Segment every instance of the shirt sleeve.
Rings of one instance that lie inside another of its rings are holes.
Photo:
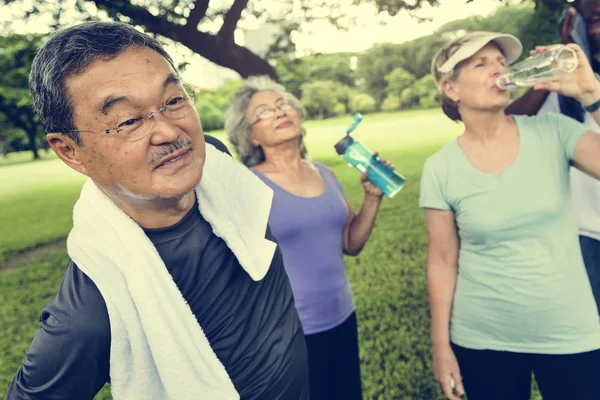
[[[57,399],[66,400],[81,400],[92,399],[109,379],[110,337],[110,327],[108,314],[103,298],[93,282],[71,262],[68,267],[56,297],[44,308],[40,318],[40,327],[25,355],[22,365],[14,377],[8,389],[7,399],[12,400],[36,399],[51,400]]]
[[[575,149],[581,137],[588,129],[585,125],[571,118],[561,114],[553,114],[553,118],[558,131],[559,139],[561,145],[569,161],[573,159]]]
[[[559,100],[558,94],[555,92],[550,92],[543,104],[538,113],[550,112],[555,113],[560,113],[560,109]]]
[[[425,208],[429,208],[443,210],[451,210],[452,208],[446,198],[438,172],[439,168],[435,168],[435,161],[431,156],[426,162],[422,174],[420,188],[420,207]]]

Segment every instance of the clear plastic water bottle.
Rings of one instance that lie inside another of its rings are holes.
[[[350,136],[348,131],[345,137],[335,144],[335,151],[339,154],[352,166],[362,172],[367,172],[369,180],[387,196],[391,198],[397,194],[403,187],[406,181],[404,177],[391,168],[386,165],[370,150],[364,145]],[[351,132],[363,118],[357,113],[349,130]]]
[[[559,44],[551,46],[545,51],[539,54],[527,58],[509,67],[508,72],[498,78],[496,83],[499,88],[509,90],[514,90],[523,87],[530,87],[540,82],[552,81],[572,72],[577,68],[578,64],[577,54],[574,50],[565,45]]]

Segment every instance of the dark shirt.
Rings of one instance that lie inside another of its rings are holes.
[[[225,368],[242,399],[281,400],[308,399],[308,372],[305,342],[279,247],[276,251],[268,273],[260,282],[253,281],[221,238],[216,237],[196,206],[180,221],[171,227],[145,230],[198,321],[217,356]],[[7,399],[91,399],[109,379],[110,333],[109,317],[103,297],[93,282],[71,261],[67,269],[56,296],[43,310],[40,320],[40,326],[20,368],[9,388]],[[268,229],[265,238],[276,241]],[[223,144],[218,142],[217,148],[227,151]],[[207,137],[207,142],[216,141]]]

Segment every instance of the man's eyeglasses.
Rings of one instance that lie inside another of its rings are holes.
[[[267,106],[259,111],[256,115],[255,119],[249,124],[252,125],[261,120],[265,120],[270,118],[274,116],[277,110],[278,109],[285,112],[290,110],[294,107],[292,102],[288,100],[282,100],[275,105],[275,108]]]
[[[195,94],[193,90],[186,86],[182,86],[179,91],[173,95],[154,111],[134,118],[129,118],[119,123],[116,127],[102,130],[72,130],[64,133],[74,132],[91,132],[100,133],[122,137],[127,141],[134,141],[139,140],[147,135],[154,124],[155,115],[162,114],[166,119],[175,120],[185,118],[195,110],[194,106]]]

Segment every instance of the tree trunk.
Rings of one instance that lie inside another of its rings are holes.
[[[37,135],[37,131],[34,126],[33,129],[28,130],[26,131],[28,139],[29,139],[29,147],[30,149],[33,153],[33,159],[36,160],[40,159],[36,139]]]
[[[273,67],[264,59],[253,53],[248,49],[238,45],[233,42],[227,43],[223,43],[218,36],[210,35],[202,41],[193,39],[186,37],[179,42],[184,45],[196,53],[218,65],[231,69],[239,73],[241,77],[246,78],[253,75],[267,75],[273,79],[277,80],[277,75]],[[200,32],[197,32],[198,35],[206,35]]]

